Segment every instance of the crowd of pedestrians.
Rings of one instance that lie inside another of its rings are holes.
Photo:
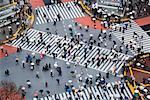
[[[79,97],[83,97],[83,95],[82,91],[86,88],[93,85],[100,86],[105,92],[107,89],[111,90],[111,85],[105,80],[110,78],[110,73],[106,71],[106,77],[102,76],[101,73],[100,73],[95,76],[89,75],[87,73],[87,77],[83,77],[83,70],[77,77],[76,66],[77,66],[79,61],[78,57],[75,52],[72,55],[72,51],[74,48],[78,50],[85,44],[83,53],[84,57],[84,59],[87,59],[88,54],[87,56],[89,50],[92,50],[94,46],[102,47],[102,44],[105,48],[108,47],[107,41],[110,41],[113,45],[109,48],[111,49],[111,53],[113,53],[113,56],[109,56],[106,54],[101,54],[101,49],[98,48],[97,51],[96,57],[92,58],[86,62],[84,66],[87,72],[87,67],[89,63],[93,64],[97,61],[96,65],[99,66],[106,60],[109,60],[114,62],[112,63],[116,63],[120,61],[119,54],[122,53],[129,54],[129,49],[134,50],[135,50],[139,53],[140,53],[142,48],[138,47],[134,42],[135,41],[130,41],[130,44],[124,45],[125,40],[123,36],[122,38],[121,45],[118,45],[117,41],[112,38],[112,32],[117,31],[123,32],[124,34],[127,29],[132,27],[131,22],[127,23],[121,23],[123,27],[118,26],[114,23],[109,22],[111,17],[114,15],[112,14],[113,15],[108,15],[106,16],[106,20],[101,23],[105,28],[109,28],[107,31],[102,29],[96,39],[95,40],[92,33],[91,33],[88,40],[86,40],[82,37],[86,34],[80,33],[75,34],[73,28],[70,24],[68,27],[69,32],[70,36],[70,42],[60,42],[61,40],[59,39],[55,40],[56,44],[55,46],[59,48],[62,48],[63,54],[62,53],[62,58],[66,60],[66,67],[68,68],[72,67],[69,61],[70,61],[71,58],[74,62],[74,70],[70,72],[73,75],[71,76],[77,78],[78,81],[80,85],[79,89],[76,89],[72,80],[67,80],[65,85],[64,87],[66,92],[71,93],[71,92],[75,93],[79,93]],[[35,39],[31,40],[26,31],[22,36],[21,41],[22,43],[27,42],[29,46],[30,45],[36,45],[37,47],[42,44],[42,51],[39,55],[39,57],[37,57],[35,53],[27,54],[25,58],[21,61],[18,56],[15,58],[15,62],[17,66],[20,62],[22,65],[22,69],[29,68],[32,72],[33,70],[33,73],[37,66],[41,65],[40,63],[44,58],[46,54],[51,52],[50,47],[51,49],[51,45],[46,43],[44,40],[44,36],[42,32],[39,32],[39,36],[37,40],[36,37],[32,37]],[[64,72],[62,70],[62,66],[58,63],[56,59],[58,55],[58,53],[57,52],[53,52],[49,55],[51,55],[55,61],[53,65],[49,62],[42,65],[42,72],[49,72],[49,76],[52,78],[58,76],[62,77]],[[121,89],[122,94],[123,93],[125,88],[124,83],[124,79],[126,78],[122,76],[121,79],[121,83],[117,82],[113,85],[113,90]],[[26,87],[27,86],[28,89],[32,88],[32,80],[26,80],[26,85],[21,87],[23,98],[26,94]],[[101,8],[95,8],[97,9],[92,9],[94,13],[94,17],[91,20],[95,23],[96,23],[96,19],[95,16],[101,17],[103,13],[102,12],[98,13],[98,10],[101,10]],[[74,22],[76,28],[77,27],[81,30],[85,30],[85,32],[89,32],[89,25],[87,25],[83,28],[81,25],[76,22],[75,23]],[[40,90],[35,92],[34,96],[37,98],[44,95],[44,90],[42,89]],[[123,100],[129,100],[130,98],[125,96],[125,97],[121,96],[117,97],[113,96],[109,96],[110,100],[112,99],[110,98]],[[60,14],[56,14],[58,15],[53,17],[54,21],[53,25],[56,26],[57,22],[61,20],[61,18]],[[139,37],[141,40],[143,37],[137,35],[135,31],[133,34],[134,39],[138,41]],[[40,79],[41,79],[40,71],[36,71],[35,76],[35,78]],[[7,69],[4,71],[5,75],[9,76],[11,71],[11,70]],[[5,51],[2,45],[1,48],[1,52],[8,56],[8,54],[6,50]],[[47,88],[50,86],[48,81],[45,81],[44,84],[45,88]],[[58,78],[56,78],[57,85],[61,85],[61,80]],[[17,51],[18,53],[22,51],[22,46],[18,46]],[[112,72],[115,76],[117,75],[116,70],[114,65],[114,68]],[[67,35],[63,36],[64,41],[68,41],[68,39]],[[51,94],[50,90],[46,90],[46,95],[50,95]],[[29,5],[28,13],[31,14],[32,10],[30,6]],[[92,100],[93,98],[92,93],[89,95],[89,99]],[[50,21],[47,18],[46,14],[43,14],[46,19],[48,23]],[[56,100],[60,100],[57,94],[55,94],[55,96]],[[96,99],[100,99],[100,95],[96,95]],[[122,18],[117,16],[113,16],[117,19]],[[46,36],[51,36],[51,32],[46,34],[48,35]],[[135,15],[133,13],[129,16],[135,16]],[[75,100],[79,99],[78,95],[75,99]],[[131,83],[133,84],[134,79],[132,79]],[[18,15],[24,15],[22,11],[22,13]],[[93,25],[96,29],[96,24]],[[123,71],[125,70],[125,66],[124,65]],[[71,100],[71,97],[67,97],[70,99],[68,100]],[[20,19],[24,21],[24,18]],[[69,7],[68,5],[68,9],[70,9]],[[16,38],[19,39],[21,38]]]
[[[3,42],[3,40],[8,40],[13,37],[15,32],[21,27],[22,27],[22,30],[19,31],[25,30],[26,26],[27,23],[28,25],[26,18],[27,20],[27,15],[25,14],[31,15],[32,13],[32,9],[30,4],[28,4],[26,0],[23,1],[23,5],[21,4],[19,0],[16,0],[18,1],[14,1],[18,4],[12,8],[11,7],[7,9],[13,10],[11,11],[15,11],[15,15],[13,12],[12,15],[8,16],[7,18],[3,18],[3,20],[1,21],[3,21],[0,26],[1,26],[0,33],[4,35],[5,39],[1,39],[0,42]],[[12,0],[10,0],[10,3],[12,3]]]
[[[106,9],[102,7],[98,6],[101,4],[101,1],[99,0],[100,1],[96,0],[98,1],[90,0],[84,0],[84,4],[90,7],[92,11],[92,12],[94,15],[94,17],[103,18],[107,19],[105,20],[115,19],[119,19],[119,20],[123,17],[125,17],[133,19],[142,17],[149,16],[150,12],[149,14],[150,10],[149,12],[150,6],[150,1],[148,0],[118,0],[118,1],[120,4],[120,6],[118,6],[118,14],[115,14],[115,13],[112,9],[112,12],[108,12],[108,9],[111,9],[111,7],[107,9],[107,7]],[[111,0],[105,0],[107,1],[103,1],[103,3],[108,2],[109,2],[108,5],[106,4],[107,5],[105,6],[110,6],[112,2],[112,6],[116,6],[114,5],[113,4],[117,1]],[[120,12],[123,14],[119,14]]]

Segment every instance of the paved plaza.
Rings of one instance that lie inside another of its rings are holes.
[[[8,40],[8,42],[0,46],[0,81],[5,80],[16,83],[17,88],[21,90],[21,92],[19,92],[24,100],[131,100],[139,97],[135,91],[131,86],[127,80],[128,77],[125,76],[125,70],[131,72],[130,69],[127,69],[128,64],[128,60],[133,59],[136,55],[150,52],[150,38],[146,32],[138,25],[136,21],[131,18],[125,22],[120,22],[116,23],[109,19],[109,14],[106,13],[112,12],[112,9],[118,9],[123,4],[118,0],[113,3],[111,0],[103,1],[99,4],[100,9],[105,11],[101,11],[103,16],[107,15],[106,19],[101,20],[97,20],[99,15],[95,14],[92,16],[86,12],[87,8],[83,8],[82,5],[84,4],[92,9],[90,12],[96,10],[88,5],[94,5],[93,1],[91,2],[87,0],[83,2],[79,1],[67,0],[59,0],[62,2],[60,4],[58,0],[52,0],[52,4],[45,5],[44,2],[48,3],[48,1],[40,0],[39,1],[31,0],[29,5],[27,0],[20,0],[17,5],[14,3],[20,9],[22,2],[24,2],[28,9],[22,7],[22,12],[19,16],[27,15],[24,17],[20,18],[26,26],[22,32],[15,37],[15,39]],[[10,25],[5,25],[0,28],[0,40],[4,40],[9,33],[8,26]],[[11,23],[11,27],[13,30],[13,34],[20,27],[15,23]],[[134,76],[131,78],[133,84],[134,80]],[[114,4],[118,4],[114,7],[113,8],[113,4]],[[111,3],[112,5],[108,5],[107,3]],[[6,31],[4,36],[4,29]],[[148,91],[146,95],[150,94]],[[116,16],[114,13],[112,16]],[[105,9],[101,9],[101,7]]]

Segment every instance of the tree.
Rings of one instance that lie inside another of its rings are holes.
[[[0,83],[0,100],[23,100],[21,96],[21,93],[17,88],[16,84],[13,82],[8,81],[6,80],[2,80]]]

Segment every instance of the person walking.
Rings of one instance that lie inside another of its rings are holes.
[[[40,79],[39,78],[39,72],[37,70],[36,74],[36,78]]]
[[[48,82],[46,80],[45,85],[46,89],[48,86]]]
[[[5,52],[5,55],[7,58],[8,54],[7,49]]]
[[[26,81],[28,88],[31,88],[31,81],[29,80]]]
[[[48,64],[49,69],[51,69],[51,63]]]
[[[50,71],[50,76],[53,77],[54,77],[54,74],[52,68]]]
[[[8,68],[7,70],[6,68],[5,75],[10,75]]]
[[[57,79],[56,80],[58,84],[59,85],[60,85],[60,81],[61,80]]]
[[[22,63],[22,67],[25,68],[25,61],[23,59]]]
[[[106,78],[109,78],[109,72],[106,73]]]
[[[4,51],[4,47],[2,46],[0,47],[2,54]]]
[[[16,59],[16,64],[18,64],[19,60],[19,58],[17,56],[16,58],[15,61]]]

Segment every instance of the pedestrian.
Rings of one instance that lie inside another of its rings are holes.
[[[22,99],[24,99],[26,94],[26,92],[22,92]]]
[[[54,74],[52,68],[50,71],[50,76],[53,77],[54,77]]]
[[[25,68],[25,61],[23,59],[22,63],[22,67]]]
[[[66,5],[68,9],[69,11],[70,9],[71,8],[69,3],[66,4]]]
[[[35,58],[35,54],[36,53],[32,52],[32,58]]]
[[[7,58],[8,54],[7,49],[5,52],[5,55]]]
[[[44,55],[41,51],[40,56],[40,58],[43,59],[44,57]]]
[[[18,64],[19,60],[18,56],[17,58],[16,56],[16,64]]]
[[[62,76],[62,74],[61,67],[58,72],[60,73],[57,75]]]
[[[9,75],[10,73],[8,69],[6,69],[5,74],[5,75]]]
[[[48,64],[49,70],[51,67],[51,63]]]
[[[61,18],[60,14],[57,15],[57,16],[57,17],[60,22]]]
[[[46,80],[45,85],[46,89],[48,86],[48,82]]]
[[[4,51],[4,50],[3,46],[0,47],[2,54]]]
[[[69,67],[70,69],[70,64],[68,60],[66,63],[68,69]]]
[[[28,88],[31,88],[31,81],[29,80],[26,81]]]
[[[56,80],[58,84],[59,85],[60,85],[60,81],[61,80],[57,79]]]
[[[109,78],[109,72],[106,73],[106,78]]]
[[[39,72],[37,70],[36,74],[36,78],[40,79],[39,78]]]
[[[19,50],[22,51],[21,45],[20,47],[19,45]]]
[[[56,21],[54,19],[53,25],[56,26]]]

